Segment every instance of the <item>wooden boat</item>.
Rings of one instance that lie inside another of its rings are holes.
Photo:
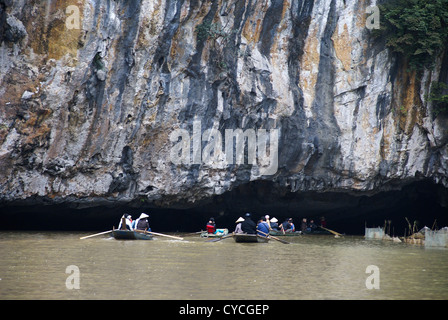
[[[267,243],[269,240],[269,238],[263,237],[259,235],[253,234],[233,234],[233,239],[234,237],[235,242],[240,243]]]
[[[153,238],[154,237],[150,234],[143,231],[137,231],[123,230],[116,229],[112,230],[113,237],[118,240],[152,240]]]
[[[269,233],[270,235],[277,236],[300,236],[301,234],[301,232],[299,231],[291,232],[287,232],[283,233],[282,231],[272,231],[272,229]]]
[[[311,231],[306,231],[301,234],[305,235],[332,235],[332,233],[326,230],[313,230]]]
[[[224,231],[222,232],[217,232],[213,234],[208,233],[207,231],[203,231],[200,235],[200,237],[205,238],[219,238],[228,234],[228,229],[217,229],[220,230]]]
[[[287,232],[283,233],[282,231],[270,231],[269,234],[275,236],[291,236],[310,235],[332,235],[332,233],[326,230],[311,230],[313,231],[309,231],[301,232],[303,231]]]

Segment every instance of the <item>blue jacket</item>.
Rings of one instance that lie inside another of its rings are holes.
[[[264,234],[261,234],[263,233],[258,232],[259,235],[265,237],[267,236],[265,234],[268,234],[269,234],[269,226],[266,222],[262,222],[258,224],[257,229],[258,230],[264,233],[266,233]]]

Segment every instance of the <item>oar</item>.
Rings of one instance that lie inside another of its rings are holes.
[[[148,232],[155,235],[167,237],[179,240],[183,240],[183,238],[175,236],[172,236],[164,234],[154,232],[150,231],[152,232]]]
[[[139,232],[147,233],[155,235],[167,237],[172,238],[178,240],[182,240],[184,239],[180,237],[172,236],[168,235],[154,232],[150,231],[138,230],[133,230]]]
[[[189,236],[199,234],[203,232],[205,232],[201,230],[201,231],[196,232],[192,233],[188,233],[183,236]]]
[[[224,236],[217,239],[214,239],[206,241],[207,242],[216,242],[221,240],[224,239],[228,238],[233,236],[233,232],[232,234],[229,234]]]
[[[110,231],[107,231],[91,235],[79,238],[82,240],[82,239],[86,239],[92,237],[104,234],[112,232],[112,230],[108,230]]]
[[[320,228],[330,232],[331,233],[337,236],[343,236],[343,235],[339,233],[334,231],[321,226],[320,227]]]
[[[259,230],[256,231],[258,232],[265,235],[265,236],[273,239],[285,244],[289,244],[291,243],[284,240],[282,240],[276,237],[269,234],[267,234]]]

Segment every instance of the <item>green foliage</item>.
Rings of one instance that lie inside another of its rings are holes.
[[[225,32],[223,27],[218,23],[213,23],[205,21],[203,23],[197,26],[196,25],[196,29],[198,40],[206,40],[210,38],[212,39],[216,39],[221,37],[223,38],[227,38],[229,34]]]
[[[100,53],[97,53],[94,58],[93,61],[93,63],[96,69],[99,70],[103,70],[105,67],[104,62],[102,60]]]
[[[196,26],[197,38],[198,41],[206,41],[211,40],[211,47],[214,54],[210,57],[212,64],[222,71],[221,75],[228,71],[228,65],[226,62],[227,59],[224,51],[229,48],[229,42],[231,39],[231,35],[237,32],[237,30],[230,31],[226,31],[224,27],[219,23],[215,23],[204,21],[200,25]]]
[[[426,67],[431,69],[438,54],[445,49],[448,41],[448,0],[391,0],[379,6],[381,14],[381,28],[380,33],[386,35],[386,45],[396,52],[408,58],[411,69],[420,70]]]
[[[433,82],[431,85],[431,90],[429,96],[427,97],[427,101],[429,101],[433,102],[433,108],[435,116],[436,116],[440,113],[448,113],[448,84],[440,82]]]

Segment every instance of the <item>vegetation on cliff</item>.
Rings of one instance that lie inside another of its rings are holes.
[[[380,6],[383,19],[380,33],[386,35],[386,45],[395,52],[400,54],[407,58],[412,69],[419,70],[432,67],[438,55],[445,50],[448,42],[448,0],[392,0]]]

